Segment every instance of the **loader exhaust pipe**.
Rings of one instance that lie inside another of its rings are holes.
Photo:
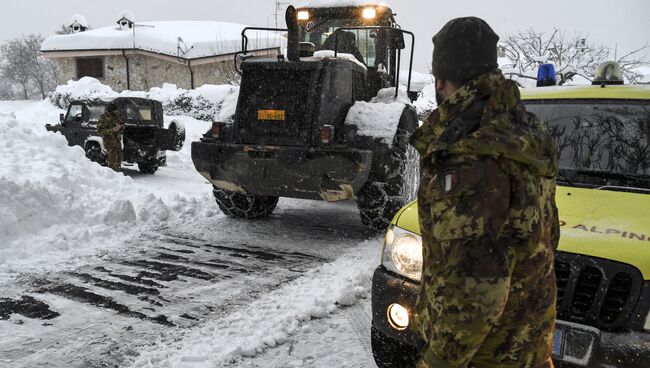
[[[294,6],[288,6],[285,16],[288,30],[287,58],[289,61],[296,62],[300,61],[299,38],[299,26],[297,18],[297,14],[296,10]]]

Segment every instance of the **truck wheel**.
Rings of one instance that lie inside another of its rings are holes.
[[[146,174],[151,174],[151,175],[155,174],[159,167],[158,162],[155,160],[151,161],[149,161],[141,163],[138,163],[138,167],[140,172]]]
[[[385,337],[373,326],[371,330],[371,343],[374,360],[379,368],[414,368],[416,365],[416,359],[418,359],[418,352],[414,348],[395,340]]]
[[[181,123],[176,121],[172,121],[169,126],[169,129],[176,132],[176,135],[174,151],[178,152],[182,150],[186,138],[186,134],[184,125]]]
[[[388,165],[388,174],[384,181],[370,181],[363,186],[357,195],[357,203],[363,224],[373,230],[382,231],[387,228],[395,215],[401,208],[416,198],[419,180],[419,160],[417,152],[408,142],[409,133],[405,130],[399,129],[394,140]]]
[[[103,166],[107,166],[107,159],[102,152],[101,147],[97,144],[87,144],[85,150],[85,155],[90,161],[95,162]]]
[[[272,214],[278,203],[279,197],[269,196],[263,196],[249,195],[237,193],[218,188],[214,188],[213,192],[217,203],[224,214],[232,217],[246,219],[260,219],[267,218]]]

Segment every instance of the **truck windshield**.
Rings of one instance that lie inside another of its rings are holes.
[[[355,56],[359,61],[371,67],[377,66],[377,30],[346,30],[340,32],[338,38],[339,52],[351,54]],[[336,19],[312,23],[308,27],[304,28],[302,42],[311,42],[316,46],[316,50],[334,50],[335,46],[335,38],[332,36],[337,29],[345,27],[357,27],[362,25],[357,20],[351,19]]]
[[[545,121],[559,151],[560,180],[564,177],[569,184],[592,186],[618,186],[650,189],[650,102],[630,101],[621,102],[608,100],[591,101],[562,100],[564,101],[547,100],[549,101],[526,101],[529,110]]]
[[[98,105],[94,106],[88,106],[89,112],[89,123],[94,124],[96,124],[104,113],[106,109],[106,106],[102,105]]]

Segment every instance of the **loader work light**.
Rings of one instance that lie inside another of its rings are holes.
[[[310,19],[310,15],[309,11],[304,10],[297,12],[297,19],[300,21],[306,21]]]
[[[371,20],[376,18],[377,16],[377,10],[373,7],[366,7],[368,8],[364,8],[362,12],[362,16],[364,19]]]
[[[541,64],[538,70],[537,83],[537,87],[553,86],[557,85],[556,73],[555,68],[553,64]]]

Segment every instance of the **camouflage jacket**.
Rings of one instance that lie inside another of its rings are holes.
[[[100,118],[98,123],[97,128],[98,133],[102,136],[105,146],[114,145],[120,145],[121,137],[121,132],[114,132],[112,129],[121,124],[119,118],[115,113],[111,112],[105,112]]]
[[[553,264],[554,254],[559,238],[559,224],[555,202],[555,179],[557,172],[557,155],[555,146],[546,129],[535,116],[526,111],[515,83],[504,78],[498,69],[478,77],[461,88],[440,106],[411,138],[411,144],[421,153],[421,182],[418,196],[420,224],[423,240],[423,270],[421,287],[414,315],[413,327],[426,343],[419,367],[453,367],[551,367],[550,354],[555,317],[556,288]]]

